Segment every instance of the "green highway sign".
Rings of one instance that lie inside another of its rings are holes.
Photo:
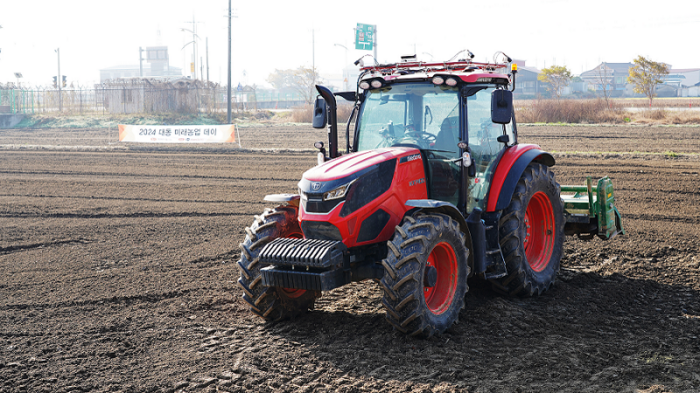
[[[357,25],[355,37],[355,48],[359,50],[372,50],[374,43],[374,38],[376,27],[376,25],[371,25],[359,23]]]

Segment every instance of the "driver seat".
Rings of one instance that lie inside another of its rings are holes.
[[[458,147],[458,117],[448,117],[443,120],[439,131],[436,137],[434,148],[438,150],[443,150],[458,153]]]

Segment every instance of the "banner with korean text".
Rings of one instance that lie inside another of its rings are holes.
[[[235,130],[235,126],[231,124],[227,125],[207,125],[195,126],[187,125],[165,126],[137,125],[118,125],[119,131],[119,142],[126,142],[165,143],[230,143],[236,141]]]

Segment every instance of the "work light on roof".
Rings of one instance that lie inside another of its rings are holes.
[[[382,87],[383,84],[381,80],[377,79],[373,79],[370,84],[372,88],[377,89],[381,87]]]
[[[359,85],[360,88],[364,90],[368,90],[370,87],[370,83],[367,81],[361,81]]]
[[[434,76],[432,79],[432,83],[434,83],[436,85],[440,85],[444,83],[444,78],[443,78],[440,76]]]
[[[456,82],[458,81],[454,78],[451,77],[446,79],[445,84],[451,87],[452,87],[456,86],[458,82]]]

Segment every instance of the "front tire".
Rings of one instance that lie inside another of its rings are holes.
[[[246,230],[247,236],[241,246],[241,258],[238,262],[240,274],[238,285],[243,291],[243,299],[249,305],[252,312],[267,321],[278,321],[294,317],[312,308],[315,301],[319,296],[321,292],[263,286],[261,270],[263,266],[259,261],[258,254],[266,244],[279,237],[292,238],[302,238],[303,235],[297,220],[297,206],[280,206],[274,209],[266,209],[262,216],[256,216],[253,224]]]
[[[388,257],[382,261],[385,271],[380,283],[384,293],[382,302],[385,309],[387,321],[398,330],[408,335],[428,337],[442,333],[458,320],[459,313],[464,306],[464,298],[468,289],[467,278],[469,273],[468,260],[468,251],[464,241],[465,237],[456,221],[444,214],[419,214],[414,217],[407,216],[401,226],[397,226],[394,238],[388,242]]]
[[[560,186],[555,180],[554,172],[547,166],[533,162],[528,165],[518,183],[509,205],[503,212],[499,224],[500,242],[507,268],[507,276],[492,281],[495,290],[511,295],[526,296],[540,295],[551,287],[559,270],[564,240],[564,226],[563,203],[560,197]]]

